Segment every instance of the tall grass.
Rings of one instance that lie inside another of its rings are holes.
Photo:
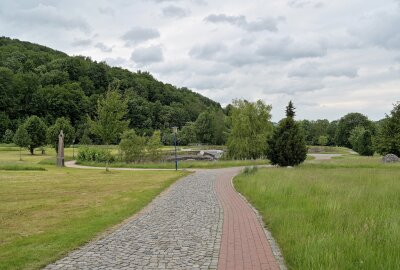
[[[267,169],[261,169],[253,174],[242,174],[235,179],[234,183],[237,190],[244,194],[261,213],[266,224],[280,245],[289,268],[298,269],[400,269],[400,165],[388,166],[379,163],[379,158],[347,158],[343,160],[327,162],[320,164],[308,164],[292,169],[281,168]]]

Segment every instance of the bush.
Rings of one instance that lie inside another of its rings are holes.
[[[98,162],[102,163],[107,162],[112,162],[116,160],[109,150],[105,149],[89,147],[81,147],[83,148],[79,148],[78,161],[80,162],[84,161],[93,162]]]
[[[254,166],[250,167],[245,167],[244,171],[242,172],[245,174],[253,174],[257,172],[258,171],[258,167],[257,166]]]
[[[128,163],[131,162],[139,162],[143,160],[144,158],[146,142],[146,138],[137,135],[134,130],[128,130],[123,133],[121,141],[119,145],[120,148],[123,155],[124,160]]]

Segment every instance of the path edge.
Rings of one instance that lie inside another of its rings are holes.
[[[268,229],[265,224],[262,217],[256,208],[248,201],[246,197],[242,195],[239,191],[236,190],[234,185],[233,182],[234,178],[239,175],[242,171],[239,172],[239,173],[232,177],[230,182],[232,187],[235,191],[242,199],[252,210],[255,214],[258,221],[262,228],[267,239],[269,243],[273,254],[277,262],[280,269],[281,270],[287,270],[283,256],[280,248],[278,244],[272,235],[272,234]]]

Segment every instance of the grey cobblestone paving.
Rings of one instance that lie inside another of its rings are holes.
[[[223,211],[218,201],[214,187],[217,175],[216,171],[203,171],[188,176],[174,184],[166,193],[154,200],[148,208],[138,217],[128,222],[112,233],[99,240],[90,243],[71,253],[66,257],[46,267],[47,270],[60,269],[216,269],[218,260],[222,230]]]

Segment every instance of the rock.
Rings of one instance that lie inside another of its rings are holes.
[[[388,154],[386,155],[382,158],[382,162],[385,163],[392,163],[399,162],[399,157],[395,156],[397,155],[392,154]]]

